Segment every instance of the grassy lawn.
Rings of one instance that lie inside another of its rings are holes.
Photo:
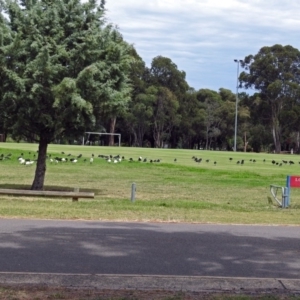
[[[193,150],[86,146],[58,145],[49,145],[48,154],[52,158],[56,157],[75,158],[80,154],[83,156],[75,163],[67,162],[51,163],[48,158],[45,185],[45,190],[72,190],[77,186],[82,191],[94,191],[96,196],[94,200],[84,199],[74,202],[70,199],[27,197],[16,197],[0,195],[0,217],[63,219],[107,220],[132,221],[171,222],[227,223],[242,224],[288,224],[299,225],[300,189],[293,189],[291,193],[291,206],[286,209],[278,208],[277,202],[269,203],[267,198],[270,194],[269,185],[273,184],[285,186],[286,175],[300,175],[300,157],[296,155],[285,155]],[[13,143],[0,143],[0,154],[4,156],[11,154],[10,159],[0,160],[0,188],[30,188],[34,176],[35,164],[27,166],[20,164],[17,158],[23,153],[23,158],[36,159],[37,144]],[[98,155],[118,155],[126,157],[120,163],[108,162]],[[130,200],[132,182],[136,183],[136,200],[133,204]],[[203,159],[200,163],[195,162],[192,156]],[[293,160],[294,164],[282,163],[282,160]],[[147,162],[139,162],[138,157],[147,158]],[[94,155],[93,164],[88,160]],[[150,160],[161,160],[150,164]],[[242,159],[245,164],[238,164]],[[272,164],[273,159],[279,164]],[[131,157],[134,162],[128,162]]]

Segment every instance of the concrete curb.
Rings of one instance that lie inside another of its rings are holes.
[[[245,291],[243,292],[259,291],[300,293],[300,279],[253,278],[214,277],[192,276],[173,276],[129,275],[113,275],[91,274],[65,274],[33,273],[14,273],[0,272],[0,285],[40,285],[58,287],[107,289],[114,290],[155,290],[178,291],[198,292],[207,291]]]

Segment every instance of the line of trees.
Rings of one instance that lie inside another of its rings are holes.
[[[206,89],[195,90],[187,84],[185,72],[178,70],[176,64],[166,57],[158,56],[152,60],[151,66],[147,67],[132,45],[128,44],[123,38],[118,29],[105,21],[105,1],[90,0],[83,3],[79,0],[0,0],[0,133],[11,136],[16,140],[24,140],[39,143],[39,152],[35,177],[31,189],[43,189],[46,170],[46,156],[48,144],[57,141],[73,141],[80,138],[85,131],[104,131],[110,133],[121,132],[123,145],[145,147],[160,147],[232,150],[233,144],[236,95],[229,90],[221,88],[217,91]],[[247,151],[273,151],[277,152],[294,148],[295,152],[300,150],[299,106],[300,84],[300,51],[290,46],[275,45],[271,47],[264,47],[255,55],[246,56],[241,65],[244,69],[239,78],[241,88],[256,90],[255,94],[239,93],[238,114],[238,150]],[[111,136],[108,144],[113,145],[115,140]]]
[[[170,148],[195,148],[232,150],[233,144],[236,95],[229,90],[221,88],[217,91],[205,89],[195,90],[187,85],[185,78],[185,73],[178,70],[176,65],[170,59],[159,56],[154,58],[150,67],[146,67],[140,58],[136,60],[136,64],[130,76],[134,88],[128,110],[123,114],[119,116],[117,129],[122,135],[123,142],[132,146],[143,146],[162,147],[167,143]],[[272,152],[289,151],[300,152],[300,51],[290,46],[274,45],[273,47],[262,47],[256,55],[247,55],[241,63],[243,70],[239,77],[240,88],[252,90],[250,94],[243,92],[238,95],[238,128],[237,147],[239,151],[268,151]]]

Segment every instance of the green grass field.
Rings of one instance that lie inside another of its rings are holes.
[[[0,196],[0,216],[11,218],[81,219],[90,220],[148,221],[155,222],[185,222],[251,224],[300,224],[299,212],[300,206],[300,189],[293,189],[291,193],[291,206],[286,209],[279,208],[276,202],[268,203],[270,184],[285,186],[286,175],[300,175],[300,157],[296,155],[285,155],[193,150],[84,146],[58,145],[49,145],[48,155],[71,158],[83,154],[77,163],[65,162],[51,163],[48,158],[45,185],[45,190],[71,190],[78,186],[82,191],[94,191],[96,196],[94,200],[84,199],[74,202],[70,199]],[[0,154],[4,156],[11,154],[10,159],[0,160],[0,188],[29,188],[34,178],[35,165],[26,166],[19,163],[17,158],[23,153],[24,158],[36,159],[38,144],[12,143],[0,143]],[[109,163],[98,155],[118,155],[126,157],[119,163]],[[130,200],[132,182],[136,183],[136,200],[133,204]],[[201,163],[194,162],[193,157],[202,158]],[[147,158],[147,162],[138,162],[139,157]],[[292,165],[282,163],[282,160],[293,161]],[[90,164],[89,159],[94,153],[94,162]],[[236,164],[243,159],[245,164]],[[149,162],[160,158],[160,162]],[[271,163],[274,159],[279,165]],[[129,158],[133,158],[133,162],[129,162]]]

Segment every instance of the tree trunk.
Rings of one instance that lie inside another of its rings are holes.
[[[278,118],[278,113],[276,113],[276,107],[274,104],[272,107],[272,132],[275,149],[275,153],[280,153],[281,149],[281,144],[280,137],[281,139],[280,124]]]
[[[160,142],[161,144],[160,135],[161,134],[157,133],[154,139],[155,139],[155,148],[160,148]]]
[[[154,147],[157,148],[161,148],[162,140],[163,130],[163,126],[158,122],[154,121],[153,135],[154,141]]]
[[[133,132],[134,138],[133,146],[135,147],[139,146],[137,135],[135,131]]]
[[[275,153],[280,153],[281,149],[281,144],[280,139],[279,128],[275,125],[277,124],[273,124],[273,127],[272,132],[273,138],[275,149]]]
[[[153,134],[155,144],[155,148],[160,148],[161,142],[160,133],[161,132],[158,131],[154,132],[154,136]]]
[[[206,130],[206,142],[205,149],[208,150],[209,137],[208,136],[209,127],[207,125]]]
[[[116,117],[112,117],[110,120],[110,133],[115,133]],[[109,138],[109,146],[114,146],[114,135],[110,135]]]
[[[38,154],[37,164],[35,174],[34,180],[31,187],[31,190],[43,190],[44,186],[45,175],[46,171],[46,161],[48,142],[45,140],[41,139],[39,143]]]
[[[143,147],[144,132],[143,128],[139,127],[137,130],[137,144],[139,147]]]
[[[246,133],[245,131],[244,136],[244,152],[247,152],[247,145],[248,145]]]

